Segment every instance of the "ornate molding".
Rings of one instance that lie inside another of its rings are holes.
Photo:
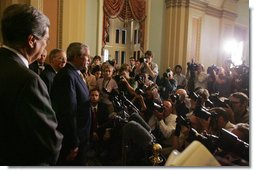
[[[212,16],[219,18],[223,17],[222,16],[222,10],[220,9],[209,6],[207,6],[205,10],[206,14]]]
[[[222,17],[225,18],[232,20],[235,20],[237,18],[238,14],[235,13],[227,10],[223,10],[222,13]]]
[[[188,7],[190,2],[190,0],[165,0],[166,6],[166,8],[175,7]]]
[[[206,7],[207,9],[208,3],[198,0],[190,0],[190,7],[201,11],[205,11]]]
[[[165,0],[166,6],[166,8],[183,7],[187,7],[191,8],[196,9],[203,12],[208,15],[218,18],[226,18],[231,20],[235,20],[236,16],[237,18],[237,13],[223,6],[224,7],[216,7],[210,4],[209,5],[209,1],[195,0]],[[231,2],[233,6],[239,1],[237,0],[232,0],[228,1],[224,1],[228,3]]]

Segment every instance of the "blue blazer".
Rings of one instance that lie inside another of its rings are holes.
[[[26,67],[22,60],[13,52],[5,48],[0,48],[0,125],[0,165],[31,165],[50,164],[54,164],[57,160],[60,150],[63,136],[60,132],[56,130],[57,126],[57,122],[55,113],[52,109],[49,96],[46,85],[44,83],[38,75]]]
[[[56,112],[57,117],[59,121],[59,130],[64,134],[63,145],[64,151],[69,152],[69,150],[73,149],[81,144],[87,143],[89,140],[89,136],[91,124],[91,114],[89,100],[89,91],[86,85],[81,77],[78,73],[76,68],[70,64],[68,62],[65,67],[60,70],[56,75],[54,79],[51,91],[51,95],[52,103],[53,107]]]

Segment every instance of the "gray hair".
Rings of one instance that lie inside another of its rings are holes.
[[[44,37],[45,34],[50,25],[50,22],[47,16],[34,7],[26,4],[13,4],[5,9],[3,15],[1,22],[2,28],[1,28],[3,39],[3,43],[10,46],[24,46],[28,36],[32,34],[37,37],[40,38]]]
[[[73,61],[74,57],[80,56],[85,53],[85,49],[89,47],[88,46],[79,42],[72,42],[74,43],[70,43],[67,49],[67,60],[69,61]]]
[[[49,62],[51,63],[58,53],[63,52],[64,52],[64,50],[56,48],[54,49],[52,49],[49,54]]]

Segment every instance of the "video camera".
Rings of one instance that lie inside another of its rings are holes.
[[[116,62],[114,59],[106,61],[111,65],[114,66]]]
[[[194,128],[193,129],[189,120],[181,116],[178,116],[176,122],[177,122],[177,126],[175,131],[175,135],[178,136],[180,135],[180,130],[179,130],[181,126],[185,126],[185,127],[189,128],[189,134],[186,140],[187,141],[191,143],[192,141],[197,140],[201,142],[212,154],[214,154],[220,150],[218,149],[220,149],[224,151],[232,153],[242,158],[247,161],[249,161],[249,144],[241,140],[234,134],[230,132],[223,128],[218,131],[218,135],[208,134],[201,134],[197,132]]]
[[[206,120],[207,120],[214,115],[215,115],[217,114],[213,112],[209,112],[208,109],[203,106],[198,106],[194,109],[193,113],[196,117]]]
[[[187,140],[189,142],[196,140],[200,141],[203,145],[205,145],[208,150],[213,154],[215,154],[218,150],[219,148],[227,152],[232,153],[242,158],[247,161],[249,161],[249,144],[241,140],[234,134],[230,132],[223,128],[220,130],[218,136],[210,134],[208,134],[204,135],[199,133],[193,128],[191,128]]]
[[[166,68],[166,72],[163,73],[163,77],[166,78],[167,78],[171,77],[170,73],[171,75],[171,70],[170,66],[167,70]]]
[[[172,94],[170,95],[170,99],[171,99],[173,103],[179,102],[180,98],[180,95],[178,94]]]
[[[163,104],[159,104],[155,102],[153,102],[153,109],[156,110],[161,113],[164,111],[164,107]]]
[[[213,75],[213,72],[214,70],[217,75],[219,72],[219,67],[214,64],[210,66],[207,68],[207,73]]]
[[[141,57],[138,59],[140,63],[148,62],[147,61],[147,59],[145,57]]]
[[[192,61],[187,63],[187,71],[191,72],[190,73],[190,77],[187,84],[187,87],[189,91],[194,91],[195,87],[195,71],[197,71],[198,65],[199,64],[194,63],[194,62],[193,58]]]
[[[144,83],[145,79],[145,75],[141,74],[137,74],[139,75],[136,75],[134,79],[135,79],[135,82],[136,80],[139,84],[139,82]]]
[[[187,62],[187,70],[189,70],[191,72],[197,71],[198,65],[199,64],[194,63],[193,60],[191,62]]]
[[[198,102],[196,103],[200,105],[202,101],[202,97],[197,94],[193,91],[190,91],[189,93],[189,97],[196,102]]]
[[[171,93],[170,98],[175,105],[175,109],[176,109],[177,116],[183,116],[185,119],[187,112],[188,114],[189,110],[186,106],[185,102],[183,101],[181,101],[180,96],[179,94],[172,94]]]
[[[214,107],[219,107],[228,108],[228,106],[232,108],[232,104],[229,99],[225,99],[224,101],[220,100],[219,95],[219,93],[214,93],[212,94],[211,94],[209,98],[212,102],[214,105]]]

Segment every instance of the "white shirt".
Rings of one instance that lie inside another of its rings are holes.
[[[163,120],[159,121],[159,127],[162,133],[165,138],[170,138],[170,137],[174,131],[176,126],[176,121],[177,115],[173,114],[171,114]]]
[[[157,125],[158,123],[160,130],[165,138],[170,138],[170,137],[174,131],[176,126],[176,121],[177,115],[173,114],[171,114],[168,116],[163,120],[163,119],[159,121],[155,115],[152,115],[148,122],[148,124],[152,129],[153,131],[156,127],[156,123]]]
[[[98,104],[94,106],[90,106],[92,107],[92,111],[97,111],[98,109]]]

